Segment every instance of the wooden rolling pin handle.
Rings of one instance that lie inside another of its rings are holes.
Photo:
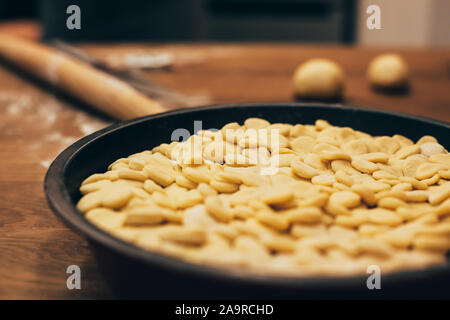
[[[109,115],[120,120],[125,120],[146,115],[166,111],[161,105],[133,88],[128,84],[104,72],[98,70],[86,64],[56,50],[38,43],[22,39],[8,35],[0,34],[0,54],[3,58],[42,79],[51,83],[65,92]]]

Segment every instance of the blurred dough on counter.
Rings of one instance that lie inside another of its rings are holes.
[[[374,58],[369,65],[367,73],[368,80],[373,86],[386,89],[392,89],[406,87],[408,84],[409,74],[408,67],[406,63],[402,57],[396,54],[383,54]]]
[[[320,99],[332,99],[339,98],[342,94],[344,86],[344,73],[339,65],[332,61],[327,59],[310,59],[299,66],[294,73],[293,82],[294,92],[297,97]]]

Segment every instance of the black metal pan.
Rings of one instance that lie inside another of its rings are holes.
[[[339,105],[284,103],[223,105],[179,110],[144,117],[113,125],[81,139],[62,152],[50,166],[45,179],[45,190],[50,207],[64,222],[87,238],[109,283],[120,297],[151,298],[308,298],[435,298],[450,297],[450,263],[417,271],[403,271],[381,276],[381,290],[369,290],[366,284],[367,276],[336,278],[329,277],[297,278],[243,275],[220,269],[187,263],[178,259],[144,250],[114,237],[91,224],[77,211],[75,206],[80,197],[79,187],[82,181],[91,174],[106,171],[108,165],[117,159],[170,141],[172,132],[178,128],[184,128],[193,133],[194,121],[201,120],[203,129],[220,128],[227,123],[236,121],[242,123],[247,117],[259,117],[275,122],[313,124],[316,119],[325,119],[334,125],[347,126],[375,135],[386,135],[401,134],[415,140],[424,135],[433,135],[448,150],[450,146],[450,123],[397,113],[362,109]]]

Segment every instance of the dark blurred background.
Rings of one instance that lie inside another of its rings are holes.
[[[348,44],[379,46],[417,46],[421,47],[438,46],[450,47],[450,0],[444,0],[195,0],[128,0],[124,1],[106,0],[0,0],[0,24],[4,29],[10,22],[14,23],[22,20],[31,21],[39,27],[39,37],[78,41],[149,41],[153,42],[168,41],[271,41]],[[81,30],[69,30],[66,26],[67,6],[77,4],[81,9]],[[368,17],[367,8],[372,5],[381,7],[381,30],[371,30],[367,28],[366,21]]]
[[[129,0],[125,1],[97,0],[4,0],[0,2],[0,19],[40,19],[44,38],[59,38],[69,40],[78,40],[133,41],[138,40],[171,41],[175,40],[190,41],[202,40],[221,41],[288,41],[350,43],[355,40],[355,15],[356,11],[355,0]],[[82,29],[75,32],[66,28],[66,20],[68,16],[65,9],[72,4],[80,5],[82,18]]]

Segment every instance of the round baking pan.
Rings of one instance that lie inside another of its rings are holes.
[[[313,124],[316,119],[326,119],[333,125],[346,126],[375,135],[388,135],[401,134],[413,140],[425,135],[433,135],[448,150],[450,146],[450,123],[408,115],[339,105],[286,103],[255,103],[223,105],[178,110],[144,117],[113,125],[80,139],[61,153],[49,167],[45,180],[45,191],[50,206],[57,216],[88,240],[97,258],[98,263],[108,282],[119,297],[136,298],[177,298],[181,299],[206,298],[212,299],[265,298],[271,299],[282,298],[433,298],[450,297],[450,263],[415,271],[401,271],[381,276],[381,290],[369,290],[366,283],[370,274],[350,277],[289,277],[252,275],[233,270],[222,269],[193,264],[165,255],[145,250],[115,237],[89,223],[75,207],[80,197],[79,187],[84,179],[92,174],[106,171],[109,164],[118,159],[171,141],[172,132],[177,129],[184,129],[194,133],[194,121],[201,121],[202,129],[220,128],[228,122],[241,122],[250,117],[260,117],[273,122]]]

